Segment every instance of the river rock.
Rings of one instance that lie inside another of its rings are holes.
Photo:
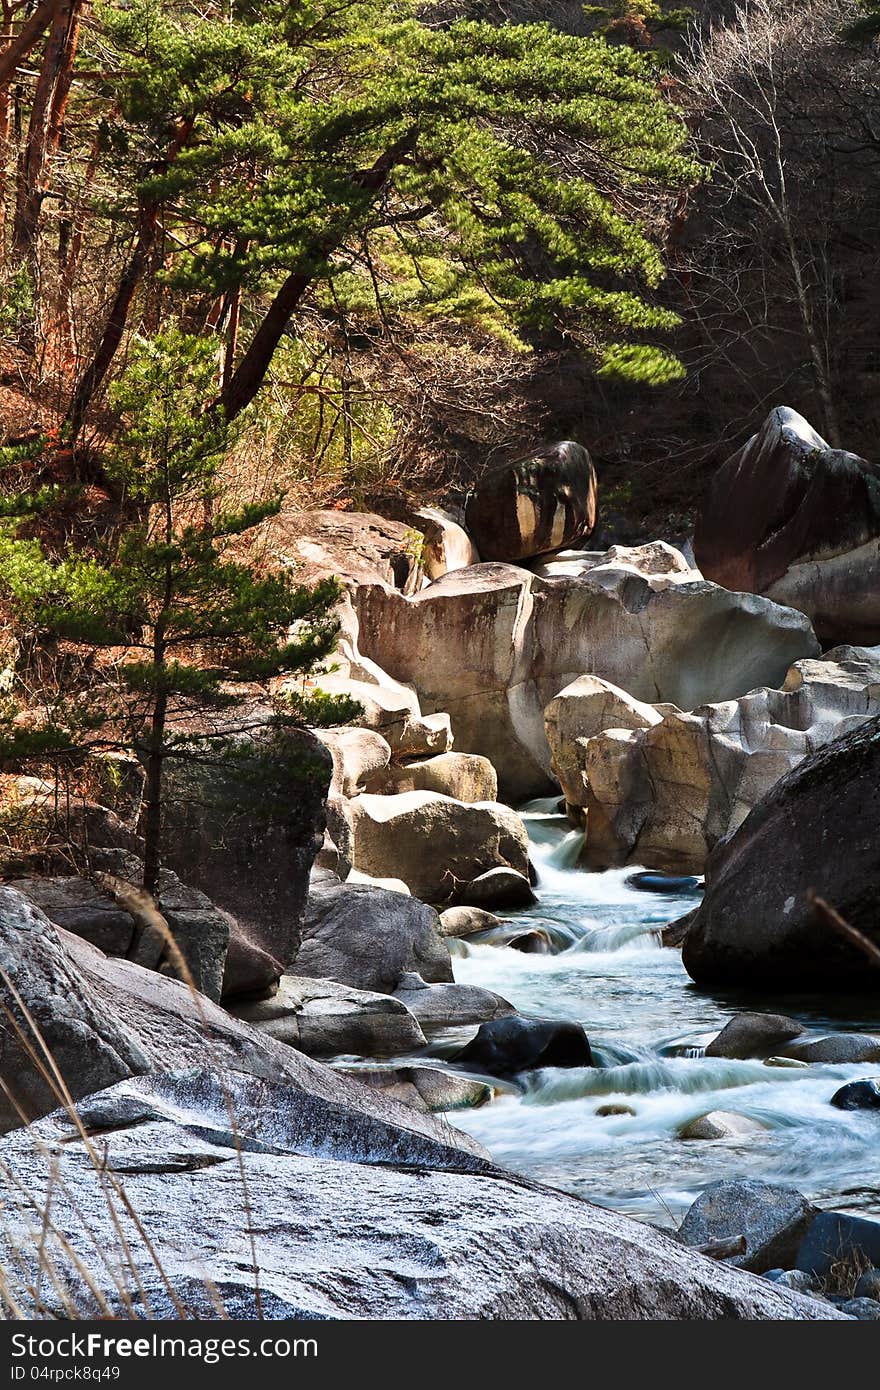
[[[423,757],[448,751],[453,741],[449,716],[441,712],[423,716],[417,696],[413,690],[386,676],[379,682],[357,679],[339,672],[314,677],[311,682],[311,691],[355,701],[362,711],[351,722],[357,727],[380,734],[395,757]],[[294,682],[290,688],[297,691],[300,687]]]
[[[464,528],[449,514],[436,507],[425,507],[418,510],[416,514],[424,539],[421,555],[422,568],[428,579],[433,581],[452,571],[480,563],[480,556],[473,541]]]
[[[880,1061],[880,1039],[871,1035],[857,1034],[834,1034],[821,1038],[798,1039],[784,1049],[785,1055],[808,1062],[839,1064]]]
[[[847,1300],[839,1305],[841,1312],[850,1317],[860,1320],[880,1320],[880,1302],[870,1298],[856,1297]]]
[[[796,1189],[748,1179],[720,1180],[709,1185],[690,1207],[681,1224],[678,1237],[688,1246],[702,1246],[713,1240],[743,1235],[746,1240],[746,1250],[741,1254],[729,1257],[729,1263],[756,1273],[763,1273],[778,1266],[786,1268],[794,1264],[800,1242],[818,1210]]]
[[[328,578],[338,578],[347,586],[376,582],[387,583],[409,593],[424,582],[419,555],[423,538],[409,524],[380,517],[376,513],[327,510],[300,511],[286,508],[262,524],[257,534],[263,549],[288,565],[295,561],[298,582],[305,584]]]
[[[759,1122],[748,1117],[721,1110],[715,1110],[694,1119],[683,1126],[679,1132],[679,1137],[684,1140],[712,1140],[744,1137],[759,1134],[766,1128]]]
[[[417,1021],[402,1002],[387,994],[354,989],[334,981],[285,974],[279,983],[278,991],[270,1000],[233,1002],[230,1010],[260,1031],[309,1055],[324,1057],[345,1054],[386,1057],[425,1047],[425,1038]]]
[[[364,790],[389,794],[415,791],[433,791],[464,803],[497,802],[498,792],[497,774],[488,759],[472,754],[452,752],[438,755],[429,759],[393,765],[386,774],[374,777]]]
[[[513,1005],[499,995],[478,986],[460,983],[429,984],[414,972],[403,975],[393,997],[405,1004],[427,1034],[457,1027],[484,1023],[489,1020],[500,1019],[515,1013]]]
[[[556,578],[575,577],[601,565],[625,566],[645,575],[663,575],[671,582],[691,581],[704,578],[689,562],[682,552],[664,541],[653,541],[631,546],[615,544],[606,551],[585,551],[565,550],[548,557],[529,563],[528,568],[540,578]]]
[[[650,1226],[504,1173],[485,1161],[431,1141],[339,1115],[328,1124],[299,1092],[273,1081],[235,1080],[227,1093],[202,1074],[122,1083],[88,1102],[83,1117],[91,1129],[101,1128],[105,1170],[123,1176],[127,1196],[140,1218],[140,1230],[122,1213],[123,1230],[155,1316],[176,1316],[164,1279],[192,1317],[218,1319],[215,1292],[234,1316],[253,1320],[261,1315],[254,1294],[250,1230],[254,1235],[265,1315],[312,1319],[551,1320],[834,1319],[835,1310],[699,1256]],[[40,1207],[52,1189],[52,1228],[47,1236],[50,1258],[81,1316],[95,1312],[94,1303],[65,1253],[62,1240],[87,1260],[109,1309],[130,1317],[113,1277],[118,1269],[136,1308],[144,1306],[108,1210],[105,1173],[96,1173],[66,1116],[59,1112],[31,1131],[8,1136],[0,1144],[2,1171]],[[10,1200],[0,1235],[0,1257],[30,1310],[24,1286],[35,1282],[31,1216]],[[41,1292],[52,1314],[69,1316],[53,1281],[44,1280]],[[239,1163],[247,1178],[248,1214],[240,1200]],[[229,1123],[228,1100],[247,1142],[236,1138]],[[437,1123],[407,1106],[412,1125]],[[93,1257],[95,1244],[110,1256],[106,1263]],[[362,1086],[377,1104],[393,1102]]]
[[[872,1078],[866,1078],[847,1083],[835,1092],[831,1099],[830,1104],[836,1108],[844,1110],[875,1110],[880,1111],[880,1081]]]
[[[773,1052],[779,1045],[797,1037],[804,1031],[802,1025],[784,1016],[749,1012],[735,1015],[706,1048],[705,1056],[744,1059],[766,1055]]]
[[[834,1265],[849,1264],[857,1276],[866,1265],[880,1265],[880,1221],[863,1218],[836,1211],[823,1211],[818,1214],[810,1225],[800,1245],[795,1262],[796,1267],[823,1279],[829,1275]]]
[[[510,911],[530,906],[538,902],[528,877],[514,869],[499,867],[484,872],[457,891],[458,902],[474,907],[496,908],[500,911]]]
[[[706,577],[737,590],[763,594],[809,615],[820,638],[825,641],[880,642],[880,467],[848,452],[831,448],[796,411],[783,407],[772,410],[761,429],[714,474],[697,522],[694,543],[696,559]]]
[[[512,463],[503,464],[484,473],[465,501],[465,524],[483,560],[515,562],[562,549],[589,535],[596,520],[596,473],[589,455],[581,445],[565,440]]]
[[[609,729],[646,729],[661,721],[662,716],[653,705],[636,700],[625,691],[592,675],[583,675],[566,687],[548,704],[544,714],[546,734],[551,754],[551,766],[560,783],[567,805],[580,808],[586,804],[586,790],[584,778],[584,747],[586,740]]]
[[[596,674],[641,702],[692,709],[710,701],[733,700],[762,684],[779,685],[793,661],[819,653],[808,619],[756,596],[736,594],[697,579],[672,584],[668,576],[640,573],[630,566],[604,563],[577,577],[544,580],[511,565],[485,564],[453,572],[408,599],[387,586],[365,585],[355,592],[359,649],[399,680],[417,686],[422,709],[449,712],[455,730],[456,750],[485,755],[498,771],[501,796],[516,802],[554,790],[551,755],[544,727],[544,710],[554,697],[585,673]]]
[[[352,831],[351,858],[354,867],[379,878],[387,876],[401,877],[415,896],[430,902],[445,902],[456,895],[459,888],[490,868],[503,867],[525,874],[528,870],[528,839],[524,824],[516,812],[497,803],[463,803],[436,792],[420,791],[387,796],[362,795],[349,802]]]
[[[673,872],[702,873],[711,848],[739,826],[753,805],[783,775],[823,744],[880,712],[880,664],[875,653],[853,648],[838,648],[822,661],[804,660],[789,670],[782,690],[762,688],[733,701],[705,706],[686,713],[676,709],[659,712],[653,722],[621,719],[622,727],[580,739],[572,726],[567,732],[566,752],[555,755],[565,773],[566,796],[585,810],[590,829],[584,856],[590,867],[603,868],[634,862]]]
[[[482,1024],[476,1035],[455,1058],[457,1064],[477,1067],[495,1075],[505,1076],[546,1067],[593,1067],[593,1060],[588,1037],[582,1025],[563,1021],[529,1019],[518,1016]]]
[[[501,919],[492,913],[476,907],[458,906],[447,909],[440,913],[441,930],[446,937],[465,938],[474,934],[493,930],[502,925]]]
[[[294,966],[297,975],[332,980],[356,989],[392,994],[405,973],[415,971],[431,983],[453,980],[450,955],[440,929],[439,917],[432,908],[412,897],[368,885],[328,883],[314,886],[307,905],[302,944]]]
[[[876,972],[867,956],[824,924],[811,907],[807,894],[813,888],[851,924],[880,945],[876,904],[880,895],[880,840],[876,832],[880,807],[880,719],[874,718],[853,732],[824,746],[780,781],[758,803],[736,833],[717,846],[708,863],[704,895],[683,945],[683,962],[692,978],[704,985],[834,989],[842,987],[871,989]]]
[[[226,738],[193,739],[189,757],[168,758],[164,812],[164,842],[167,867],[209,896],[211,902],[231,915],[233,923],[223,980],[224,997],[259,992],[275,984],[298,950],[312,864],[322,846],[325,826],[325,800],[332,772],[332,759],[327,749],[309,730],[272,727],[270,710],[257,706],[237,717]]]

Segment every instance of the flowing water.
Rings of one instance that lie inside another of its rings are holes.
[[[818,1034],[839,1031],[880,1032],[879,997],[718,994],[697,990],[682,967],[679,951],[660,946],[657,929],[694,908],[699,894],[675,897],[635,890],[624,882],[633,869],[590,874],[575,867],[582,837],[555,813],[553,800],[531,803],[524,813],[539,874],[539,904],[515,915],[518,925],[560,928],[570,945],[555,955],[536,955],[493,945],[468,945],[466,956],[455,958],[456,979],[494,989],[528,1016],[580,1020],[586,1027],[598,1066],[587,1069],[547,1069],[527,1076],[524,1094],[500,1094],[489,1106],[448,1117],[484,1144],[500,1164],[660,1225],[678,1218],[706,1183],[739,1175],[792,1184],[822,1204],[880,1215],[880,1120],[875,1113],[838,1111],[828,1104],[832,1095],[847,1079],[880,1075],[880,1065],[812,1065],[806,1070],[703,1057],[703,1048],[734,1013],[748,1008],[789,1014]],[[677,1136],[681,1125],[715,1108],[760,1120],[765,1130],[736,1140],[684,1141]],[[636,1114],[598,1117],[597,1107],[617,1103],[629,1105]]]

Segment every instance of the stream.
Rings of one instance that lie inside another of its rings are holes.
[[[880,1000],[875,996],[708,993],[691,984],[677,951],[660,946],[657,930],[694,907],[699,895],[673,896],[635,890],[625,882],[633,868],[591,874],[575,867],[582,837],[555,810],[558,798],[530,803],[523,811],[539,876],[539,904],[508,917],[524,924],[561,927],[572,943],[556,955],[526,954],[510,947],[470,944],[454,962],[456,979],[498,991],[525,1015],[581,1021],[587,1029],[597,1066],[584,1069],[548,1069],[527,1075],[523,1095],[501,1094],[487,1106],[446,1116],[488,1148],[497,1163],[660,1226],[676,1223],[701,1189],[716,1179],[746,1176],[793,1185],[822,1205],[880,1215],[880,1124],[875,1114],[834,1110],[829,1099],[847,1079],[880,1075],[880,1064],[812,1065],[807,1069],[769,1067],[760,1062],[705,1058],[703,1048],[734,1014],[746,1009],[786,1013],[819,1035],[837,1031],[880,1032]],[[684,1141],[677,1136],[681,1125],[715,1108],[758,1119],[767,1131],[734,1140]],[[615,1102],[633,1107],[635,1115],[596,1116],[597,1107]]]

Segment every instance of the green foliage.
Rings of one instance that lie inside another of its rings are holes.
[[[653,59],[599,38],[573,38],[542,24],[428,23],[410,2],[268,4],[257,9],[239,0],[225,15],[152,0],[100,7],[103,41],[116,53],[118,121],[105,132],[107,157],[117,174],[111,217],[130,217],[132,180],[140,197],[161,203],[166,231],[177,229],[178,250],[169,256],[165,276],[177,295],[220,295],[238,286],[251,296],[272,294],[285,276],[298,276],[330,314],[360,302],[382,320],[442,319],[482,327],[523,347],[546,331],[572,333],[590,350],[623,331],[637,338],[671,323],[644,298],[663,276],[663,266],[646,205],[700,176],[685,152],[686,128],[659,93]]]
[[[129,525],[88,555],[72,550],[56,560],[47,554],[38,539],[18,536],[12,516],[0,532],[0,584],[18,624],[51,645],[66,641],[95,651],[86,679],[75,689],[66,686],[37,729],[18,726],[13,705],[0,722],[0,758],[61,758],[80,748],[131,747],[149,771],[160,772],[163,759],[186,748],[195,715],[232,709],[242,701],[240,682],[264,682],[275,676],[312,670],[334,650],[338,624],[331,614],[340,590],[333,580],[310,587],[296,585],[289,573],[263,574],[228,553],[229,543],[278,510],[280,498],[225,514],[216,509],[218,471],[230,436],[220,416],[199,410],[212,381],[214,360],[210,342],[171,328],[157,338],[134,343],[126,373],[115,388],[114,401],[126,424],[106,469],[129,510]],[[315,711],[325,725],[353,715],[352,702],[324,700]],[[295,723],[311,712],[309,700],[286,702],[282,716]]]

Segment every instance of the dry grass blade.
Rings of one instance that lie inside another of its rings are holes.
[[[810,889],[807,894],[807,898],[818,921],[829,928],[848,941],[869,958],[869,962],[876,967],[880,967],[880,947],[867,936],[849,923],[825,900],[816,894],[815,890]]]

